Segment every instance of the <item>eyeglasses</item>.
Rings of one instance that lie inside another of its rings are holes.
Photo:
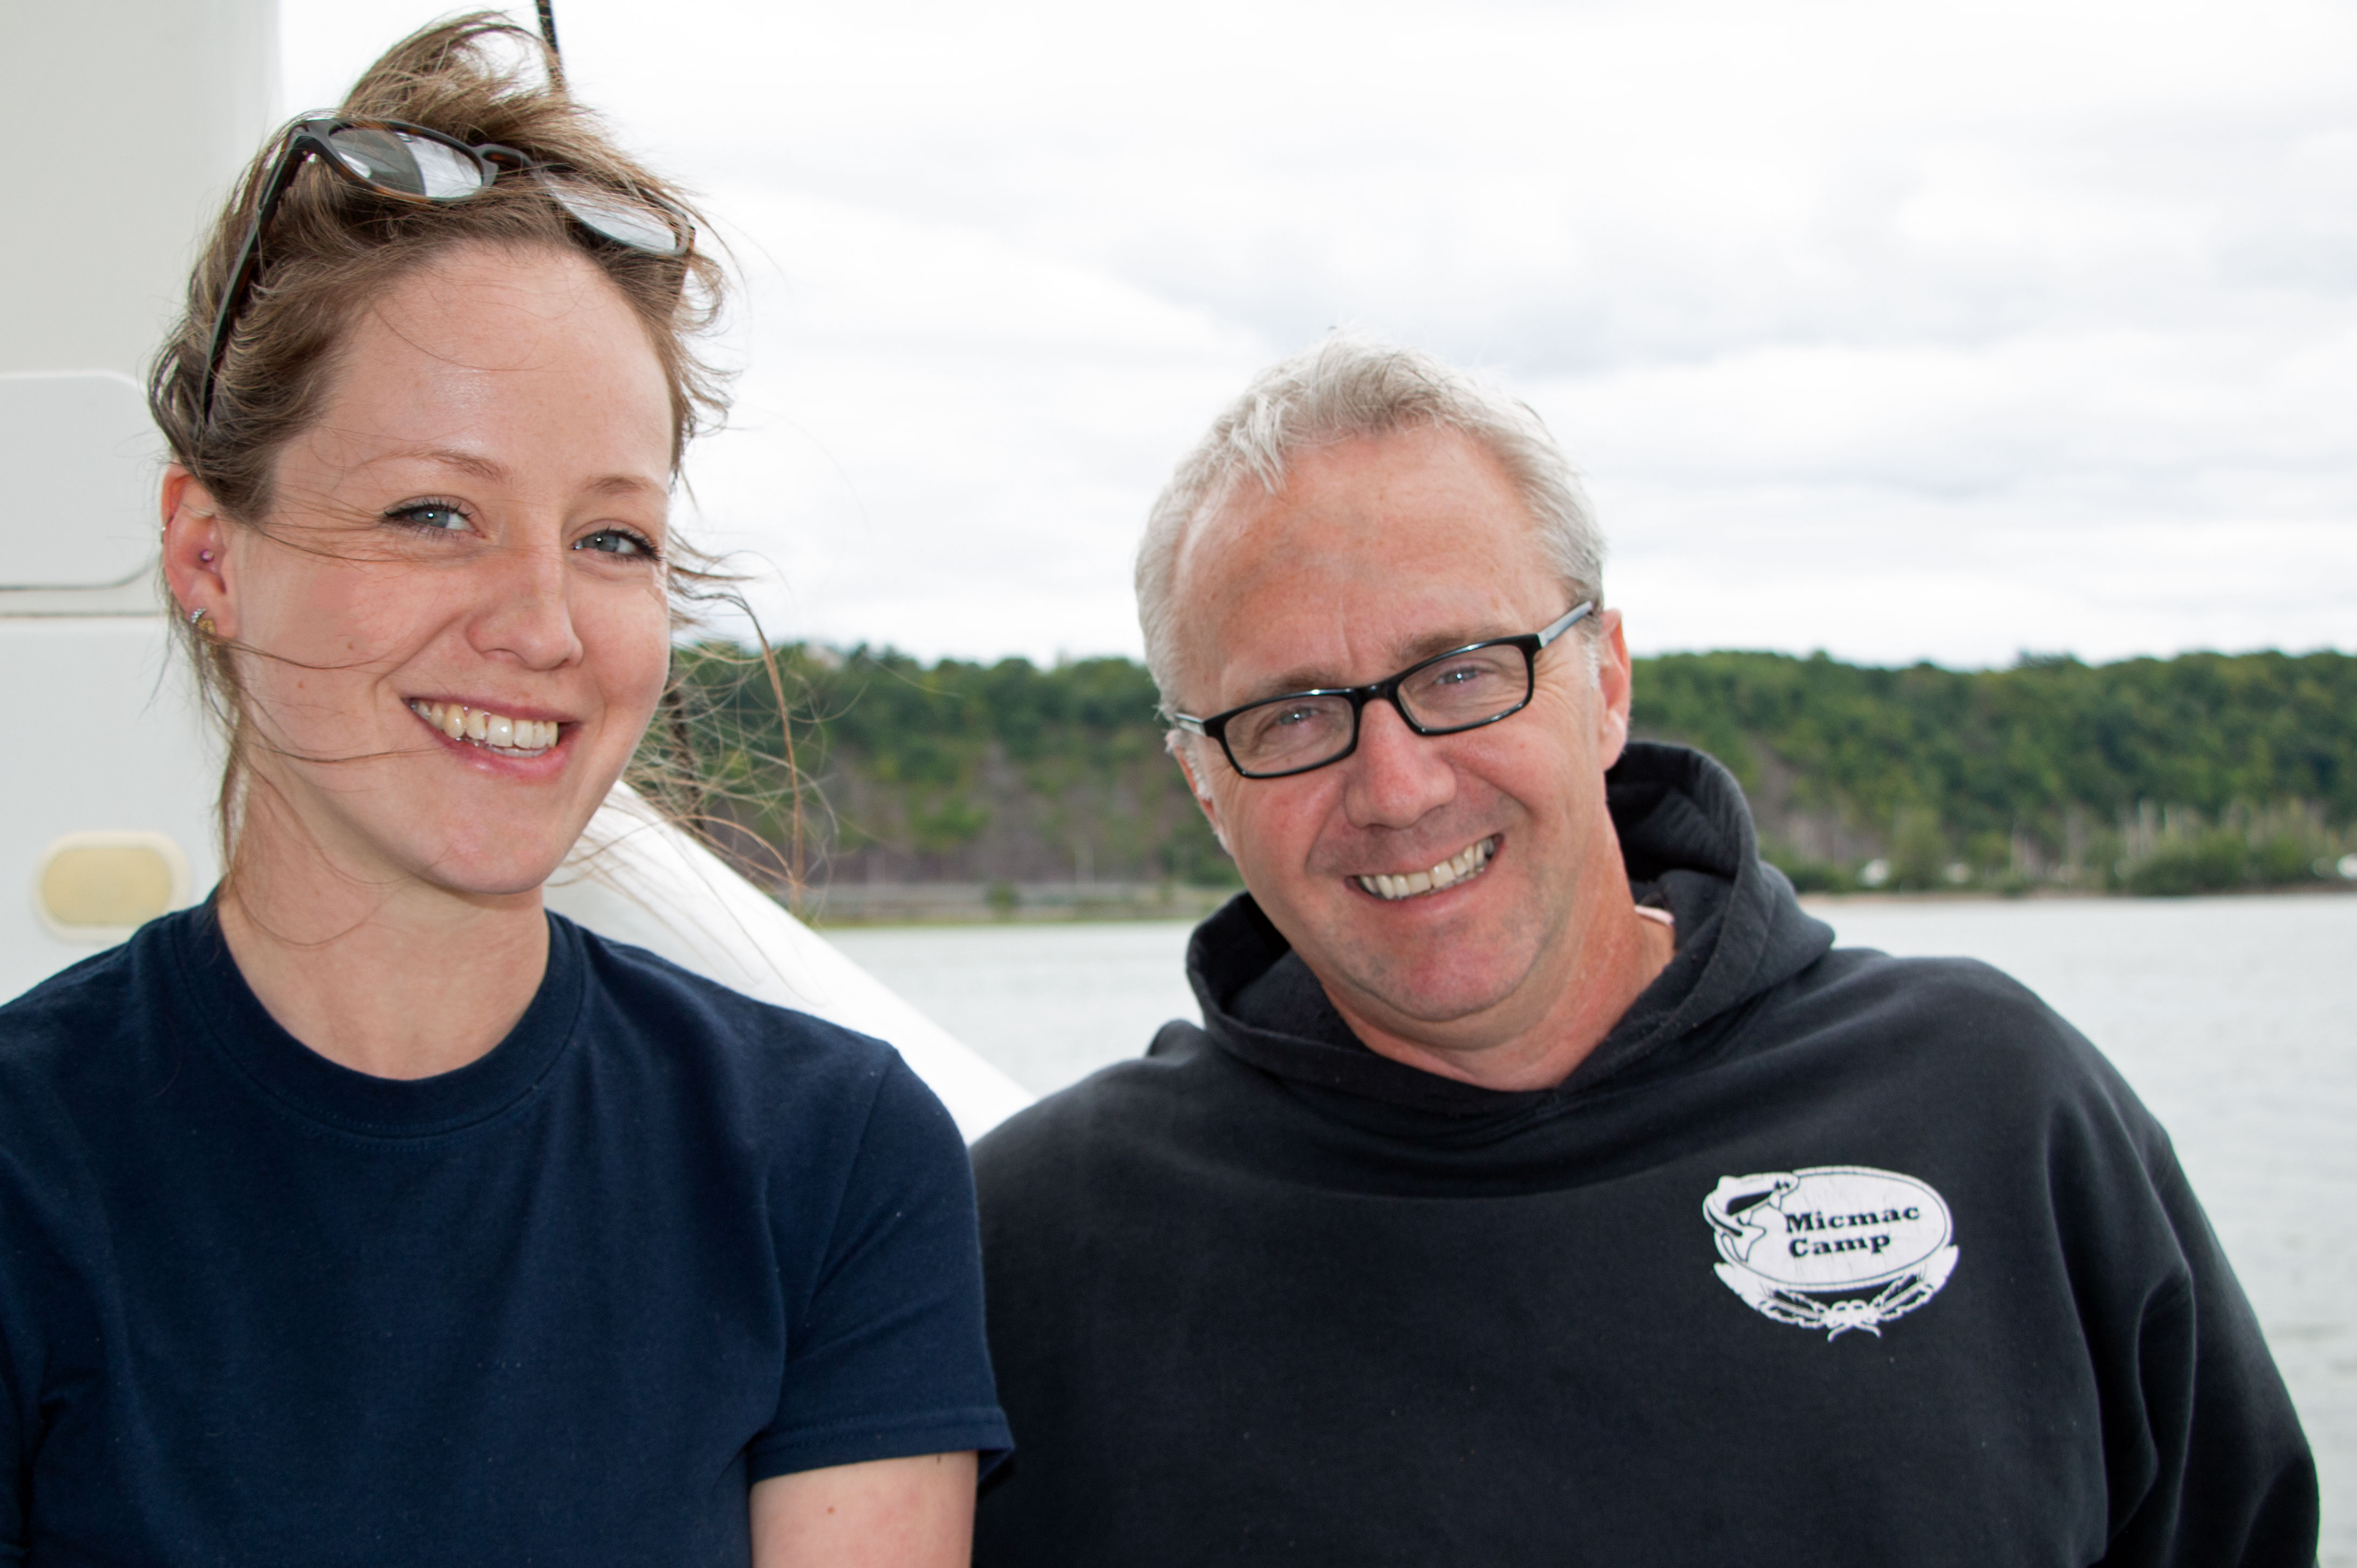
[[[558,166],[533,163],[516,150],[492,143],[470,146],[439,132],[405,123],[320,117],[296,123],[266,176],[253,219],[218,309],[200,397],[200,424],[209,420],[216,383],[233,329],[251,296],[261,270],[263,236],[298,172],[313,157],[357,186],[396,199],[427,203],[460,202],[484,191],[504,173],[533,172],[556,203],[585,229],[613,243],[659,257],[683,257],[693,243],[694,229],[682,213],[647,199],[629,197],[567,177]]]
[[[1206,717],[1173,714],[1179,728],[1219,742],[1232,765],[1245,779],[1273,779],[1306,772],[1347,758],[1358,746],[1363,710],[1371,701],[1388,701],[1412,732],[1424,736],[1446,736],[1494,724],[1523,709],[1534,695],[1536,654],[1595,610],[1590,599],[1535,633],[1474,643],[1431,657],[1372,685],[1295,692],[1249,703]]]

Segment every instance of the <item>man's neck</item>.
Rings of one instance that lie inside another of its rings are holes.
[[[1507,1092],[1544,1089],[1561,1084],[1598,1046],[1674,955],[1675,939],[1670,925],[1638,914],[1624,888],[1591,919],[1575,950],[1578,957],[1570,973],[1534,1018],[1487,1031],[1488,1038],[1453,1030],[1464,1043],[1442,1043],[1407,1021],[1373,1017],[1338,987],[1328,987],[1329,998],[1359,1039],[1378,1055],[1441,1077]]]

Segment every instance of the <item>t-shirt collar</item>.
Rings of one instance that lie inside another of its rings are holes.
[[[575,1036],[585,991],[586,964],[578,929],[552,915],[546,969],[533,1000],[511,1031],[488,1054],[453,1071],[417,1080],[380,1078],[342,1067],[304,1045],[274,1019],[244,980],[227,946],[210,899],[173,925],[171,983],[183,1014],[198,1020],[206,1036],[263,1096],[301,1117],[349,1133],[382,1137],[422,1137],[452,1133],[497,1117],[527,1098],[546,1076]]]

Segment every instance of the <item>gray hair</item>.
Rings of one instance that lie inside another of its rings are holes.
[[[1136,562],[1135,582],[1147,661],[1168,716],[1178,699],[1179,624],[1174,596],[1178,561],[1189,532],[1223,509],[1248,477],[1272,495],[1283,489],[1288,456],[1305,448],[1430,425],[1454,430],[1479,443],[1498,460],[1533,516],[1540,542],[1573,599],[1601,598],[1602,535],[1578,478],[1544,423],[1525,403],[1422,352],[1340,332],[1264,371],[1215,422],[1193,451],[1182,461],[1152,508]],[[1602,618],[1592,616],[1580,628],[1591,636]]]

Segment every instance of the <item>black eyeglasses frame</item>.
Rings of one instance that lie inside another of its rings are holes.
[[[1239,777],[1254,779],[1272,779],[1296,776],[1338,763],[1353,755],[1361,739],[1364,709],[1371,701],[1387,701],[1412,733],[1426,738],[1463,733],[1500,722],[1525,709],[1535,692],[1535,660],[1538,653],[1595,611],[1597,602],[1588,598],[1535,633],[1486,639],[1437,653],[1380,681],[1360,687],[1312,689],[1276,694],[1202,717],[1173,713],[1170,721],[1183,731],[1216,741]],[[1463,725],[1431,726],[1420,723],[1399,700],[1398,691],[1405,682],[1432,666],[1483,649],[1514,647],[1524,654],[1526,680],[1523,699],[1502,712]],[[1239,715],[1265,705],[1311,697],[1341,697],[1351,703],[1351,731],[1348,744],[1333,755],[1301,767],[1266,772],[1247,770],[1237,759],[1224,734],[1229,723]]]
[[[432,128],[397,121],[326,115],[305,118],[290,127],[266,177],[247,232],[217,310],[199,397],[199,432],[208,426],[217,382],[233,331],[247,305],[261,271],[263,238],[291,185],[307,164],[315,160],[354,185],[388,199],[422,205],[438,205],[466,200],[489,188],[501,174],[528,171],[565,172],[558,165],[536,164],[518,150],[493,142],[470,145]],[[339,130],[379,130],[428,141],[473,161],[483,177],[476,188],[451,197],[400,190],[363,176],[339,155],[329,138]],[[654,254],[685,257],[693,244],[694,227],[668,205],[634,192],[631,199],[651,211],[659,211],[672,229],[674,243],[668,251],[653,251],[592,226],[562,199],[557,203],[578,224],[610,242]]]

